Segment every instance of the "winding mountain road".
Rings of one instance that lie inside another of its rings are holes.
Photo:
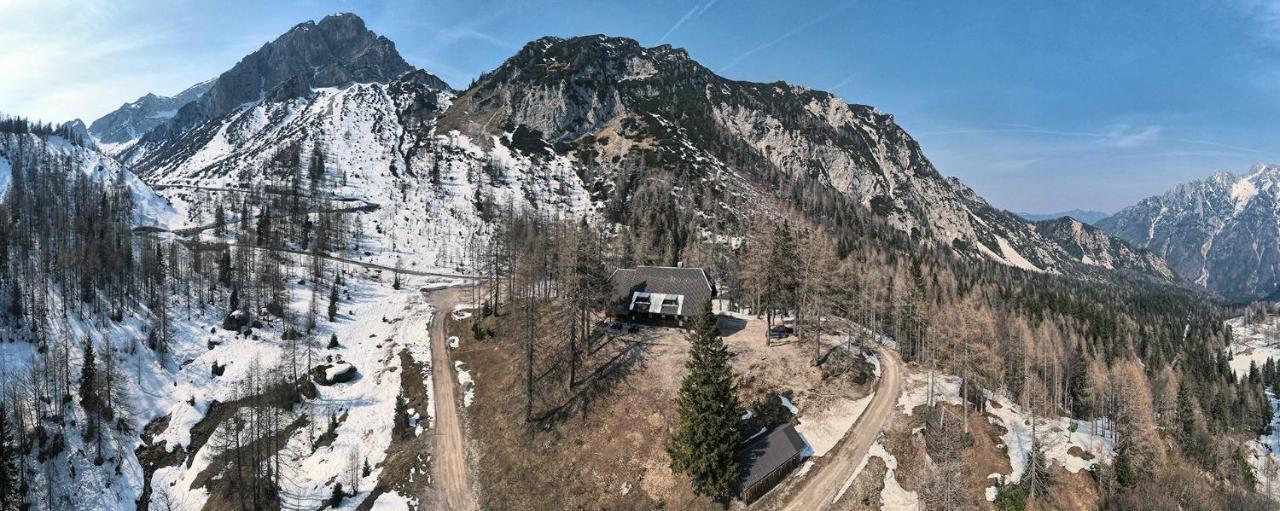
[[[889,349],[880,349],[879,356],[882,367],[882,376],[875,394],[870,403],[851,429],[833,450],[826,455],[830,460],[826,465],[813,471],[788,498],[788,502],[782,508],[786,510],[804,511],[830,508],[843,485],[853,474],[891,417],[902,390],[900,371],[901,363],[896,352]]]

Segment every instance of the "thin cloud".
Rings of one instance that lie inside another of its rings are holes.
[[[1264,150],[1222,143],[1210,140],[1170,137],[1163,137],[1164,127],[1148,125],[1139,127],[1117,126],[1103,132],[1087,132],[1029,128],[983,128],[944,130],[919,132],[918,136],[939,136],[985,134],[1024,134],[1094,139],[1098,144],[1108,147],[1125,149],[1148,145],[1161,140],[1226,149],[1239,153],[1263,154]]]
[[[1280,44],[1280,1],[1274,0],[1240,0],[1238,4],[1247,16],[1258,28],[1256,35],[1264,41],[1274,44]]]
[[[1106,132],[1100,141],[1105,145],[1118,148],[1130,148],[1148,144],[1157,140],[1163,130],[1160,126],[1144,126],[1138,127],[1116,126]]]
[[[716,4],[718,0],[707,0],[697,4],[680,18],[658,39],[658,44],[664,43],[668,37],[686,22],[703,14]]]
[[[438,29],[432,38],[438,43],[450,44],[464,40],[476,40],[488,43],[499,48],[510,48],[515,46],[510,42],[486,32],[477,29],[470,25],[463,25]]]
[[[856,74],[851,73],[839,82],[829,88],[828,92],[835,92],[835,91],[853,83],[856,77]]]
[[[847,2],[787,32],[776,38],[755,47],[741,54],[719,69],[721,73],[732,68],[747,58],[757,53],[780,43],[832,17],[842,11],[852,6],[854,2]]]

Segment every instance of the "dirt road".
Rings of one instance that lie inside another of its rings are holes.
[[[457,376],[450,357],[444,324],[457,303],[462,303],[469,294],[470,288],[449,288],[425,293],[426,299],[437,309],[431,323],[431,343],[432,375],[435,400],[435,452],[432,458],[434,481],[439,493],[436,502],[440,509],[469,511],[477,509],[469,480],[466,453],[457,406]]]
[[[825,456],[831,459],[826,465],[813,471],[796,491],[788,497],[789,501],[783,508],[787,510],[815,510],[829,508],[840,489],[864,458],[886,424],[892,416],[902,388],[900,373],[901,364],[896,351],[881,348],[879,356],[882,367],[882,379],[871,402],[853,427],[833,450]]]

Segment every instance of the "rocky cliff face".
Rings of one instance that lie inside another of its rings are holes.
[[[1176,274],[1160,256],[1147,250],[1136,248],[1121,239],[1109,235],[1102,230],[1072,217],[1067,216],[1035,222],[1035,230],[1046,238],[1053,240],[1084,264],[1103,269],[1141,273],[1154,271],[1168,280],[1176,280]]]
[[[440,121],[440,129],[481,137],[524,126],[565,151],[574,151],[579,161],[596,172],[597,179],[609,180],[620,156],[640,150],[654,152],[648,167],[679,167],[679,172],[732,173],[766,193],[789,187],[807,191],[799,195],[831,192],[858,205],[914,239],[1035,271],[1070,273],[1090,270],[1079,252],[1102,245],[1061,245],[1013,214],[993,208],[959,181],[942,177],[925,156],[920,147],[889,115],[869,106],[848,103],[828,93],[787,84],[742,82],[722,78],[690,58],[684,51],[667,46],[644,48],[631,39],[592,36],[567,39],[543,38],[529,44],[458,97]],[[1144,258],[1130,259],[1134,269],[1164,278],[1166,268],[1142,267]],[[1111,259],[1108,254],[1096,254],[1095,260]]]
[[[149,93],[130,103],[126,103],[116,110],[92,122],[89,127],[89,131],[101,146],[105,148],[117,148],[126,149],[128,145],[156,127],[174,117],[180,108],[196,100],[214,84],[211,79],[192,86],[174,96],[159,96]]]
[[[388,41],[369,32],[352,16],[300,25],[224,73],[204,96],[148,135],[127,154],[146,178],[158,183],[250,183],[269,178],[272,158],[286,150],[342,155],[328,160],[351,174],[383,175],[402,182],[393,186],[440,192],[442,172],[461,165],[478,215],[500,200],[516,174],[522,202],[536,207],[582,209],[579,197],[589,197],[591,212],[607,222],[659,222],[659,243],[683,244],[686,237],[737,236],[752,218],[798,211],[820,224],[838,227],[872,218],[910,240],[1034,271],[1090,275],[1102,267],[1088,261],[1124,261],[1124,268],[1156,280],[1168,280],[1167,269],[1143,257],[1118,257],[1108,243],[1080,243],[1044,235],[1032,223],[995,208],[957,180],[942,177],[893,117],[872,107],[847,103],[828,93],[785,84],[734,81],[720,77],[671,46],[644,48],[631,39],[596,36],[536,39],[468,89],[457,94],[432,75],[419,71],[393,81],[387,76],[403,64]],[[297,63],[314,61],[318,47],[337,41],[333,59],[309,72]],[[537,184],[544,174],[561,186],[554,191]],[[183,119],[188,111],[208,119],[188,126]]]
[[[1182,276],[1212,290],[1235,297],[1252,298],[1269,294],[1280,288],[1280,166],[1258,165],[1242,176],[1218,171],[1205,180],[1175,186],[1163,195],[1148,198],[1100,222],[1099,227],[1140,247],[1146,248],[1162,256]]]

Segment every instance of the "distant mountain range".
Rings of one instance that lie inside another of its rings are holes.
[[[1180,275],[1198,284],[1231,297],[1258,298],[1280,290],[1280,166],[1258,164],[1242,175],[1219,171],[1202,180],[1176,186],[1162,195],[1150,197],[1099,222],[1099,227],[1140,247],[1147,248],[1164,257]]]
[[[1042,214],[1036,213],[1021,212],[1017,213],[1018,216],[1031,221],[1051,220],[1066,217],[1070,217],[1090,225],[1094,225],[1099,221],[1111,215],[1103,211],[1089,210],[1073,209],[1066,211]]]
[[[175,116],[180,108],[194,101],[207,91],[213,82],[209,80],[192,86],[172,97],[156,95],[149,93],[130,103],[126,103],[116,110],[94,121],[88,128],[89,132],[102,147],[111,148],[130,143]]]

